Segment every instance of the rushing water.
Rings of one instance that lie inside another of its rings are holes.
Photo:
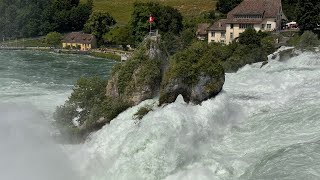
[[[104,78],[108,77],[114,62],[85,56],[58,54],[43,52],[19,51],[0,51],[0,179],[7,180],[80,180],[73,171],[72,165],[66,155],[58,145],[54,144],[50,138],[50,134],[53,130],[50,125],[55,107],[64,103],[71,92],[73,85],[80,76],[99,76]]]
[[[86,180],[116,180],[121,179],[138,180],[143,179],[150,180],[157,179],[174,180],[251,179],[320,179],[320,72],[320,54],[304,53],[284,62],[272,61],[260,69],[261,63],[246,66],[236,73],[226,74],[226,81],[223,91],[216,97],[196,106],[188,105],[178,98],[176,102],[163,107],[156,107],[140,121],[133,120],[133,114],[143,105],[156,103],[156,100],[148,100],[135,107],[129,109],[120,115],[108,125],[101,130],[91,136],[87,142],[81,145],[67,147],[66,151],[70,160],[65,165],[59,168],[52,168],[57,172],[70,171]],[[38,55],[20,53],[1,53],[0,57],[10,59],[5,66],[1,65],[0,100],[17,104],[20,109],[10,110],[16,112],[13,119],[37,119],[39,115],[35,113],[28,115],[25,104],[32,104],[40,112],[48,113],[53,111],[55,106],[62,103],[70,93],[71,85],[77,77],[86,72],[81,65],[71,68],[76,64],[83,63],[91,67],[90,72],[104,72],[109,68],[108,64],[101,65],[94,60],[92,65],[87,61],[71,57],[52,54],[40,54],[42,60],[52,65],[43,65],[41,61],[36,65],[24,71],[14,66],[28,67]],[[11,146],[6,140],[10,130],[2,131],[0,126],[1,140],[8,144],[8,152]],[[65,161],[62,155],[54,155],[58,156],[48,167],[59,164]],[[36,128],[30,126],[27,130],[19,125],[20,135]],[[7,109],[13,109],[7,106],[0,113],[1,121],[3,114],[8,117]],[[60,70],[54,71],[54,61],[65,64],[58,66]],[[15,152],[11,152],[7,158],[9,162],[15,156]],[[63,179],[73,179],[68,177],[67,172]],[[61,59],[70,59],[63,63]],[[64,66],[71,69],[64,71]],[[17,166],[20,170],[24,166]],[[0,124],[5,127],[7,123]],[[11,77],[14,81],[8,81]]]

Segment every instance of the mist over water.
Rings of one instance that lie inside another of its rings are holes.
[[[81,59],[83,56],[68,56],[45,53],[38,55],[43,58],[35,63],[34,59],[39,56],[31,52],[0,52],[0,155],[0,179],[24,179],[47,179],[51,176],[55,179],[114,180],[160,179],[171,180],[253,179],[320,179],[320,91],[320,54],[305,53],[284,62],[272,61],[260,69],[261,63],[245,66],[236,73],[227,74],[224,89],[218,96],[195,106],[184,103],[181,97],[174,103],[161,107],[156,107],[157,99],[146,101],[135,107],[129,109],[99,131],[93,134],[84,144],[79,145],[57,146],[48,137],[48,123],[56,105],[62,104],[71,93],[72,84],[79,76],[88,72],[97,73],[103,76],[108,76],[112,64],[94,59]],[[154,110],[148,114],[140,121],[133,120],[133,116],[139,108],[146,104],[155,104]],[[23,69],[33,63],[35,64],[29,68]],[[48,63],[41,63],[44,59]]]
[[[42,52],[22,51],[0,51],[0,179],[7,180],[81,180],[65,150],[64,146],[56,144],[51,137],[51,134],[55,132],[51,124],[52,120],[52,115],[57,105],[63,104],[71,92],[73,85],[80,76],[98,76],[107,78],[114,62],[85,56],[69,55],[58,54]]]
[[[49,136],[48,132],[52,131],[48,122],[44,121],[44,115],[39,111],[27,104],[22,104],[18,105],[12,104],[0,104],[0,113],[1,117],[0,124],[0,141],[1,145],[0,152],[0,173],[1,179],[14,180],[78,180],[79,178],[73,169],[72,165],[61,147],[55,144],[53,140]]]

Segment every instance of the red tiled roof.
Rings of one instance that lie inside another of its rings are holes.
[[[200,25],[199,23],[196,34],[199,35],[207,35],[207,31],[210,25],[211,24],[205,23],[201,23]]]
[[[70,43],[78,43],[87,44],[91,44],[95,38],[95,36],[91,34],[87,34],[80,32],[74,32],[66,34],[63,40],[63,42]]]
[[[221,19],[219,20],[212,25],[209,29],[209,30],[216,31],[226,31],[226,25],[227,19]]]
[[[229,22],[236,22],[239,20],[235,18],[235,15],[260,15],[264,18],[276,18],[281,7],[281,0],[243,0],[241,3],[228,13],[227,18]]]

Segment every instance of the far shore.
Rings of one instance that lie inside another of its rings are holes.
[[[0,50],[28,50],[45,51],[49,51],[59,53],[72,54],[89,55],[95,57],[108,59],[112,59],[117,61],[121,61],[121,55],[124,54],[130,55],[133,52],[127,51],[125,51],[110,49],[105,48],[101,49],[94,49],[87,51],[82,51],[74,49],[63,49],[51,47],[12,47],[0,46]]]

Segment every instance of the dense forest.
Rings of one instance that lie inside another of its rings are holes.
[[[0,36],[5,39],[10,38],[29,37],[43,35],[53,31],[65,32],[70,31],[82,30],[85,23],[89,17],[92,12],[92,0],[88,0],[86,4],[80,4],[78,0],[0,0]]]

